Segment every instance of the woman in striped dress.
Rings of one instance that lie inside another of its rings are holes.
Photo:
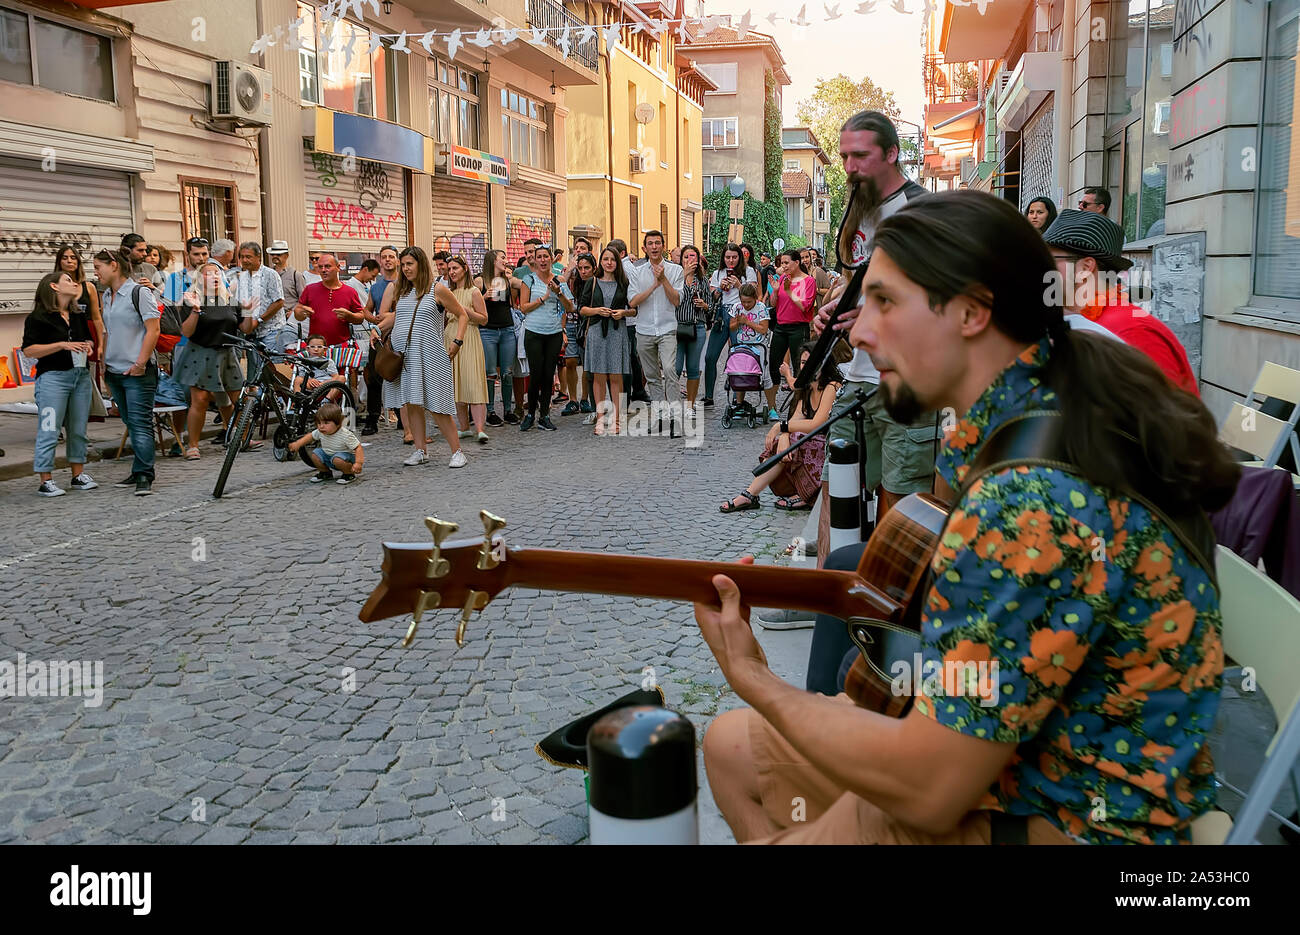
[[[447,260],[447,276],[453,295],[466,314],[459,316],[448,315],[444,335],[447,349],[453,360],[458,421],[462,427],[459,437],[476,436],[480,445],[489,441],[485,430],[486,406],[488,399],[485,356],[479,328],[488,321],[485,301],[481,291],[474,286],[467,260],[461,255],[454,255]],[[470,428],[471,414],[474,428]]]
[[[455,412],[455,383],[451,360],[444,343],[442,327],[444,311],[463,316],[464,310],[446,286],[434,283],[430,262],[422,248],[411,246],[402,251],[399,257],[400,276],[385,291],[380,310],[380,331],[391,336],[393,350],[404,354],[403,369],[398,381],[384,381],[384,408],[401,407],[404,424],[412,434],[415,448],[403,464],[409,466],[427,463],[425,410],[431,415],[452,450],[450,468],[464,467],[467,459],[460,447],[453,416]]]

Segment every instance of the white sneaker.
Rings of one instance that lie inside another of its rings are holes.
[[[812,611],[767,609],[755,614],[754,618],[763,629],[773,630],[789,630],[814,628],[816,616]]]
[[[587,415],[584,419],[582,423],[584,425],[594,425],[597,419],[597,413],[592,413]]]
[[[72,479],[70,487],[74,490],[82,490],[82,491],[94,489],[99,486],[88,473],[84,471]]]
[[[42,481],[38,489],[38,495],[45,497],[56,497],[65,495],[66,491],[61,488],[52,480]]]
[[[404,466],[414,466],[427,463],[428,459],[425,451],[421,449],[414,449],[411,454],[402,462]]]
[[[449,462],[449,468],[461,468],[467,466],[467,459],[463,450],[458,449],[452,456]]]

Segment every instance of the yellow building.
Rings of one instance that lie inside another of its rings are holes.
[[[681,17],[683,1],[636,4],[615,0],[587,3],[588,23],[644,23],[643,31],[624,26],[617,43],[607,47],[605,31],[600,31],[599,81],[593,86],[575,86],[568,88],[567,149],[568,215],[570,236],[585,234],[602,243],[614,238],[624,239],[632,252],[640,254],[643,230],[662,229],[668,248],[702,242],[702,157],[701,128],[704,94],[717,86],[695,68],[689,57],[678,53],[676,31],[651,32],[649,20]]]
[[[787,232],[789,236],[799,238],[825,255],[827,238],[830,232],[830,197],[825,176],[829,160],[812,130],[807,127],[782,128],[783,169],[782,188],[785,202]]]

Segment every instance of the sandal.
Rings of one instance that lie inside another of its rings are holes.
[[[184,457],[186,461],[198,461],[201,457],[201,453],[199,449],[195,447],[191,447],[185,452]]]
[[[736,498],[733,498],[719,508],[721,513],[730,513],[740,511],[759,509],[761,505],[759,496],[750,493],[746,490],[741,492]],[[733,501],[738,498],[743,498],[749,502],[737,505]]]
[[[811,509],[811,505],[806,502],[800,496],[796,495],[792,497],[777,497],[775,501],[775,505],[777,509],[792,511],[803,511]]]

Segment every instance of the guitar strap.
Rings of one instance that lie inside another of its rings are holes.
[[[1032,410],[1015,417],[999,426],[983,445],[972,463],[957,495],[958,503],[976,482],[987,475],[1007,468],[1028,465],[1046,466],[1089,479],[1066,455],[1064,439],[1065,421],[1059,410]],[[1147,460],[1136,443],[1126,436],[1120,436],[1117,442],[1126,458],[1128,483],[1118,493],[1141,504],[1166,523],[1195,560],[1218,586],[1213,559],[1216,543],[1213,529],[1206,514],[1199,507],[1171,504],[1169,496],[1170,486],[1154,476]]]

